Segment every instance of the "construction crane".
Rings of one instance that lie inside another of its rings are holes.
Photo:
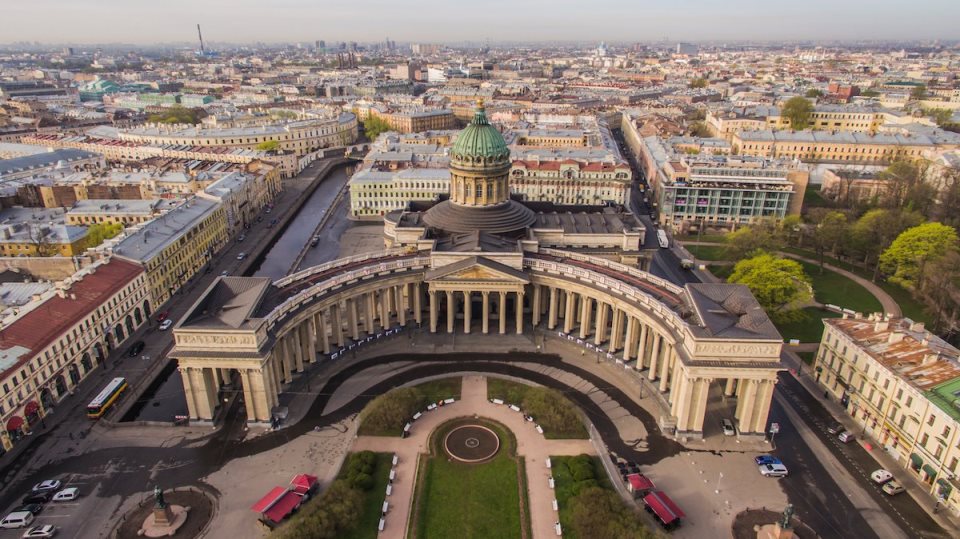
[[[200,52],[201,56],[205,56],[206,55],[201,31],[200,24],[197,24],[197,27],[200,45]]]

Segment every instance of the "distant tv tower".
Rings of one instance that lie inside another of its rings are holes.
[[[201,57],[205,55],[205,50],[202,37],[201,29],[199,24],[197,24],[197,27],[200,44],[201,53]]]

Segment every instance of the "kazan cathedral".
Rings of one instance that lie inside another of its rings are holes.
[[[630,376],[645,377],[655,389],[663,431],[686,437],[702,437],[707,403],[713,399],[736,399],[735,418],[740,436],[763,436],[780,362],[782,338],[746,286],[708,283],[679,286],[637,268],[645,228],[630,212],[608,206],[566,206],[514,200],[510,194],[510,152],[500,132],[489,123],[481,101],[470,124],[460,132],[451,150],[449,195],[442,201],[387,214],[384,229],[385,250],[335,260],[277,279],[227,276],[216,279],[175,328],[174,356],[178,359],[191,419],[212,420],[222,384],[242,385],[248,422],[268,422],[288,384],[313,362],[350,361],[339,356],[350,346],[399,328],[434,333],[516,334],[570,340],[622,365]]]

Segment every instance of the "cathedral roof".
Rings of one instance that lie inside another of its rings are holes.
[[[510,152],[501,133],[488,122],[482,101],[479,101],[473,119],[470,124],[459,133],[450,153],[453,158],[467,161],[471,161],[480,158],[484,160],[499,159],[509,159]]]

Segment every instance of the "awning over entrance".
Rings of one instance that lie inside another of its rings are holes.
[[[317,478],[318,477],[306,474],[299,474],[292,479],[290,483],[292,489],[299,494],[303,495],[309,492],[317,483]]]
[[[923,470],[927,475],[931,477],[935,477],[937,474],[937,472],[935,468],[928,464],[924,464],[922,468]]]
[[[923,462],[922,458],[917,454],[913,452],[910,456],[911,463],[915,469],[918,469],[922,466]]]
[[[940,492],[944,497],[948,497],[953,487],[946,479],[941,478],[936,481],[940,488]]]
[[[666,526],[686,516],[683,512],[663,491],[652,491],[643,498],[645,502]]]
[[[25,415],[32,415],[38,412],[39,408],[39,404],[35,401],[29,401],[24,408]]]
[[[274,522],[279,523],[295,509],[299,506],[303,498],[294,492],[288,491],[271,507],[263,513],[267,518]]]
[[[7,431],[16,431],[20,429],[24,423],[24,419],[19,416],[12,416],[8,421],[6,427]]]

